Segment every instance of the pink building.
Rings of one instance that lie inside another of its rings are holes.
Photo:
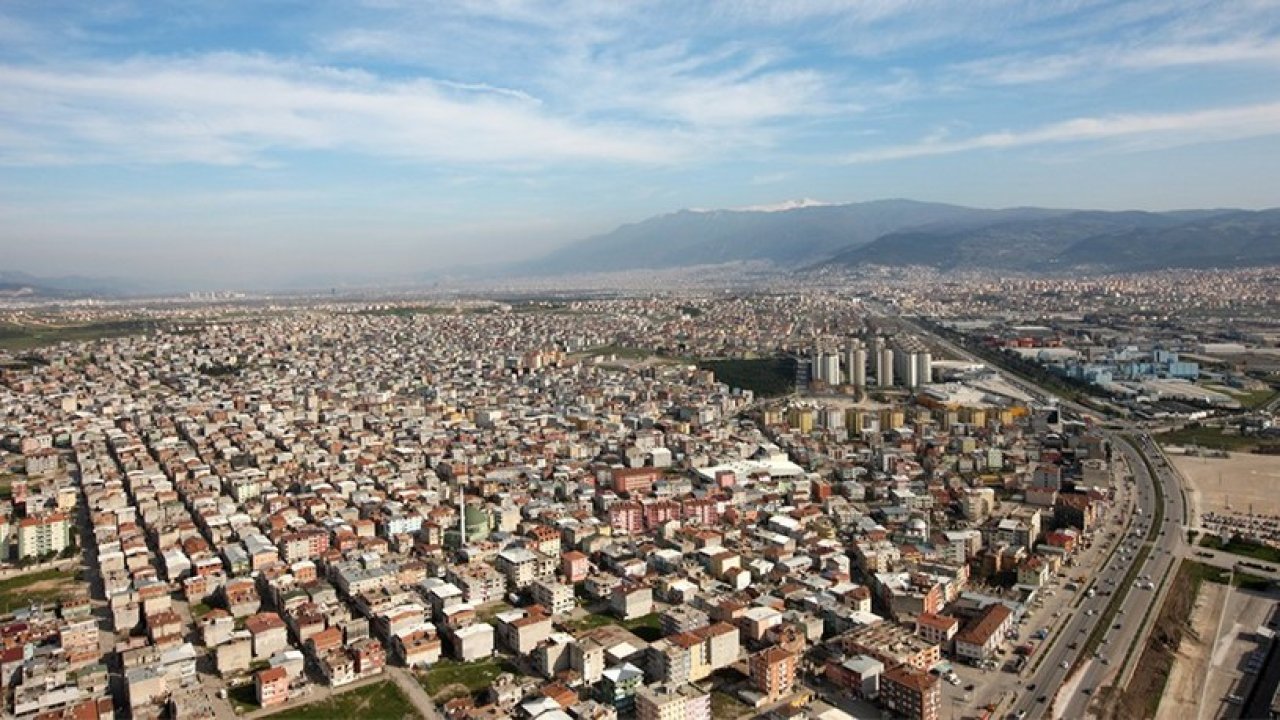
[[[610,525],[614,532],[625,534],[638,534],[643,532],[645,528],[644,521],[644,508],[641,503],[633,501],[617,502],[609,508],[608,512]]]
[[[590,564],[587,555],[577,551],[570,551],[562,555],[561,566],[561,572],[568,584],[575,584],[583,581],[588,577]]]

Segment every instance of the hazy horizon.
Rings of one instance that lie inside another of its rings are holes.
[[[1278,207],[1276,158],[1280,156],[1280,8],[1273,3],[995,2],[961,8],[951,3],[903,1],[721,4],[482,1],[430,5],[373,0],[362,3],[8,3],[0,8],[0,241],[6,268],[44,276],[163,278],[178,286],[282,287],[309,277],[397,277],[523,259],[624,224],[686,208],[744,208],[806,198],[833,203],[900,198],[983,207],[1041,206],[1112,210]]]

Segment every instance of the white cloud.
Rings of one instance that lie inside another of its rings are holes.
[[[1041,55],[1024,54],[1000,56],[962,63],[953,67],[952,72],[970,80],[1000,85],[1017,85],[1047,82],[1075,76],[1120,70],[1150,70],[1181,66],[1239,63],[1254,63],[1264,68],[1280,68],[1280,41],[1249,38],[1221,42],[1160,44],[1137,46],[1096,47],[1073,53]]]
[[[152,57],[58,68],[0,65],[0,123],[10,132],[0,136],[0,161],[7,164],[82,163],[162,163],[187,162],[222,165],[270,162],[276,150],[322,150],[349,151],[405,161],[460,163],[539,163],[555,161],[603,161],[650,164],[671,162],[694,150],[686,138],[675,132],[661,132],[620,123],[590,122],[549,112],[516,90],[418,80],[387,80],[367,72],[277,61],[266,57],[222,54],[179,60]],[[6,137],[35,138],[35,142],[6,142]]]
[[[1167,114],[1133,114],[1071,119],[1023,131],[1001,131],[955,140],[932,136],[915,143],[875,148],[849,154],[843,160],[848,163],[856,164],[941,155],[986,149],[1003,149],[1037,145],[1121,138],[1131,139],[1149,137],[1158,139],[1159,145],[1168,146],[1280,134],[1280,102],[1274,103]]]

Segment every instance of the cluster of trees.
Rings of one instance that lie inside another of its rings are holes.
[[[201,366],[199,369],[201,373],[211,377],[220,377],[237,374],[241,369],[241,365],[233,364],[213,363],[213,364]]]
[[[39,564],[50,562],[56,559],[68,559],[75,556],[78,550],[74,543],[64,548],[62,551],[55,551],[51,550],[38,556],[25,556],[17,559],[16,564],[20,567],[28,567]]]
[[[797,365],[795,358],[784,356],[766,358],[703,360],[698,363],[699,367],[714,372],[717,380],[737,388],[751,390],[758,396],[770,397],[788,394],[794,390]]]

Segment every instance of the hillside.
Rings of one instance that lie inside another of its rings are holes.
[[[925,265],[943,270],[992,269],[1034,273],[1083,270],[1124,272],[1176,267],[1232,267],[1280,263],[1280,210],[1189,210],[1169,212],[1066,210],[1031,208],[991,210],[905,200],[886,200],[844,205],[816,206],[802,203],[776,210],[682,211],[619,227],[612,232],[575,242],[515,269],[517,274],[545,275],[675,268],[761,260],[779,269]]]
[[[949,205],[901,200],[884,200],[846,205],[810,206],[774,211],[696,211],[686,210],[622,226],[606,234],[577,241],[519,268],[523,273],[550,274],[678,267],[744,261],[765,260],[783,267],[797,267],[825,260],[844,248],[861,245],[898,230],[947,222],[963,222],[991,212]]]

